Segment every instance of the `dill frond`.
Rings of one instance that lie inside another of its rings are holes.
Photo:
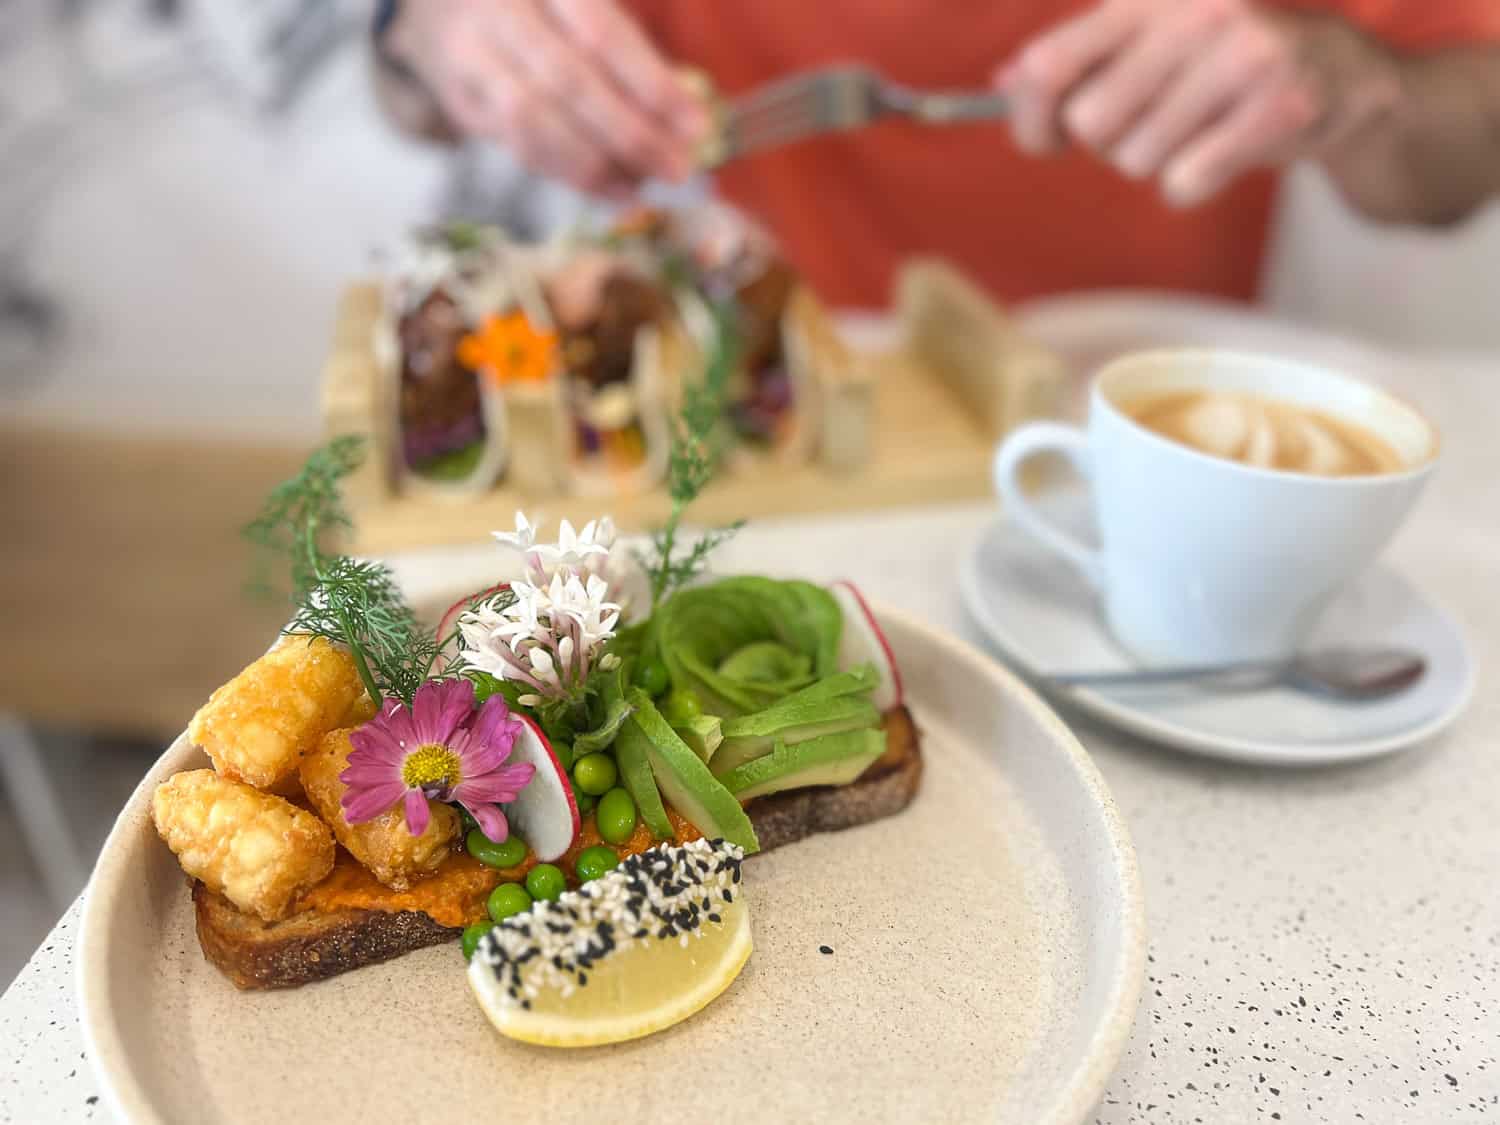
[[[271,563],[288,562],[292,599],[301,599],[316,581],[316,563],[323,550],[324,534],[352,529],[352,522],[341,500],[341,482],[361,464],[365,455],[365,438],[353,434],[335,438],[310,454],[299,473],[272,489],[259,515],[243,528],[243,534],[257,549],[251,588],[259,592],[271,591],[269,576]]]
[[[707,533],[679,555],[678,535],[683,513],[713,478],[722,455],[729,382],[737,361],[740,343],[733,302],[712,306],[715,323],[714,343],[701,380],[684,388],[681,409],[672,424],[667,471],[667,489],[673,505],[665,525],[652,536],[651,549],[638,557],[650,580],[653,610],[671,591],[700,573],[710,553],[742,527],[744,521]]]
[[[366,451],[362,437],[341,437],[312,452],[300,473],[273,489],[260,515],[243,529],[246,537],[257,549],[257,579],[264,589],[270,562],[280,559],[288,566],[293,616],[285,631],[319,636],[348,647],[370,697],[378,703],[384,695],[396,696],[409,704],[417,688],[431,673],[439,652],[438,639],[419,624],[386,566],[325,550],[324,534],[353,527],[340,493],[341,481],[358,467]]]

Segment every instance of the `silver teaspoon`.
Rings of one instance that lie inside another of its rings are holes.
[[[1187,683],[1198,683],[1230,690],[1250,690],[1281,684],[1314,694],[1345,700],[1372,701],[1404,691],[1422,678],[1427,662],[1420,653],[1402,647],[1376,648],[1331,648],[1309,651],[1285,660],[1214,665],[1145,667],[1120,671],[1061,673],[1045,677],[1053,683],[1069,687],[1097,687]]]

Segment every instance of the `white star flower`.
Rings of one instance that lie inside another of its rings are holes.
[[[536,544],[536,526],[518,512],[515,533],[495,533],[496,539],[521,551],[528,560],[528,578],[510,582],[511,601],[499,610],[485,604],[460,616],[461,649],[470,666],[524,686],[539,699],[572,698],[584,688],[590,671],[620,623],[621,606],[611,599],[611,582],[599,572],[608,569],[616,531],[608,519],[591,521],[580,530],[563,520],[557,545]]]
[[[560,521],[558,541],[554,544],[536,542],[541,525],[531,523],[523,512],[516,512],[516,532],[495,531],[491,534],[499,542],[514,549],[522,556],[527,568],[527,577],[537,586],[545,586],[556,573],[568,570],[607,576],[614,569],[611,552],[616,536],[615,526],[608,516],[590,521],[577,531],[567,519]]]
[[[530,523],[523,511],[517,511],[515,518],[516,529],[514,533],[496,531],[491,533],[497,541],[513,547],[523,553],[529,551],[535,542],[537,532],[539,527]]]

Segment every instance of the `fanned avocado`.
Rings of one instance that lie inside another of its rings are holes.
[[[723,838],[744,848],[747,853],[758,851],[759,847],[752,825],[736,797],[715,778],[706,765],[682,740],[657,710],[649,696],[638,688],[629,693],[629,700],[637,712],[626,725],[627,732],[637,727],[645,737],[644,749],[661,796],[707,836]]]
[[[880,713],[865,696],[845,696],[824,700],[814,700],[797,703],[787,700],[763,712],[727,721],[724,728],[724,738],[711,763],[714,774],[720,777],[748,762],[771,752],[777,743],[793,744],[824,736],[879,727]]]
[[[827,590],[810,583],[745,576],[679,591],[659,608],[652,621],[653,637],[675,688],[694,691],[710,713],[731,716],[760,711],[813,680],[823,679],[837,670],[843,615],[836,600]]]
[[[720,675],[770,690],[776,690],[787,693],[799,690],[812,682],[812,660],[808,655],[795,651],[776,641],[756,641],[737,649],[720,663],[717,670]]]
[[[880,717],[868,696],[878,680],[871,666],[862,666],[856,669],[832,675],[756,713],[726,720],[723,726],[723,741],[710,761],[713,772],[719,777],[747,762],[770,752],[777,741],[790,744],[825,735],[878,726]]]
[[[723,784],[741,801],[781,791],[812,786],[837,786],[854,782],[886,749],[885,731],[871,729],[828,735],[792,744],[777,742],[769,754],[745,763],[722,777]]]
[[[633,717],[626,720],[616,738],[614,746],[621,782],[634,800],[642,820],[657,839],[668,839],[674,837],[673,827],[667,815],[650,763],[648,751],[650,741]]]

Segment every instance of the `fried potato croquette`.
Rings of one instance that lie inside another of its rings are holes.
[[[272,788],[295,772],[301,755],[312,749],[327,732],[343,724],[349,714],[362,714],[370,705],[351,655],[324,639],[291,634],[215,692],[189,723],[188,736],[206,751],[220,775],[264,789]]]
[[[370,821],[352,825],[345,818],[340,801],[347,787],[339,778],[352,750],[348,729],[328,733],[314,750],[303,756],[299,771],[302,786],[309,800],[343,846],[382,884],[396,891],[406,891],[412,883],[432,873],[449,855],[462,830],[459,814],[449,805],[429,800],[430,822],[420,837],[411,836],[400,804]]]
[[[378,707],[370,698],[368,692],[362,690],[343,717],[337,726],[341,728],[355,728],[374,718],[378,712]]]
[[[206,768],[178,773],[157,787],[153,799],[153,817],[158,833],[177,856],[184,870],[243,910],[270,922],[285,917],[294,899],[327,876],[334,864],[335,846],[331,830],[312,813]]]

